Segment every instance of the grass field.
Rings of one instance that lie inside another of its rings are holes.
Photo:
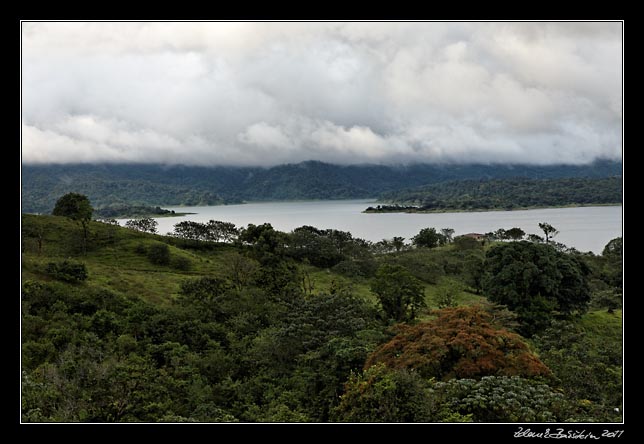
[[[81,285],[109,290],[123,295],[139,297],[151,302],[162,304],[170,303],[179,293],[181,283],[187,279],[203,276],[225,277],[229,274],[232,258],[239,254],[236,247],[226,244],[200,244],[198,249],[186,247],[185,241],[165,236],[143,233],[120,227],[92,221],[90,228],[90,249],[82,255],[79,242],[80,228],[75,222],[62,217],[23,215],[22,280],[51,280],[45,269],[49,262],[72,258],[85,264],[90,277]],[[423,280],[427,309],[419,313],[422,320],[431,309],[439,308],[439,301],[447,294],[451,295],[453,303],[458,305],[484,302],[487,298],[477,294],[462,281],[459,274],[434,271],[454,267],[454,245],[430,250],[415,250],[398,253],[377,260],[398,263],[416,271]],[[345,276],[328,269],[323,269],[305,264],[297,264],[300,274],[313,293],[329,292],[333,288],[345,288],[355,295],[376,304],[377,299],[370,289],[372,279],[359,276]],[[580,321],[590,334],[603,335],[621,334],[621,311],[610,314],[605,311],[594,311],[585,315]],[[154,244],[166,244],[172,260],[169,265],[156,265],[150,262],[144,251]],[[179,269],[173,265],[178,257],[190,266],[186,269]]]

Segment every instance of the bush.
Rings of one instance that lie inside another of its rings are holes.
[[[362,373],[352,373],[344,386],[345,390],[338,405],[334,407],[331,413],[333,421],[346,422],[430,422],[434,420],[432,409],[432,401],[430,397],[430,384],[416,372],[405,370],[392,370],[381,364],[371,367]]]
[[[72,283],[76,283],[81,282],[87,279],[88,275],[86,267],[83,263],[79,263],[66,260],[57,263],[51,262],[47,264],[46,271],[50,276],[57,280]]]
[[[478,240],[471,237],[465,236],[459,236],[454,239],[454,243],[457,250],[461,251],[472,250],[479,250],[483,248],[482,242]]]
[[[437,305],[439,309],[450,307],[456,307],[458,304],[455,297],[456,293],[455,289],[450,287],[444,290],[440,293],[436,299]]]
[[[475,422],[556,422],[568,419],[573,412],[562,394],[554,390],[546,384],[516,376],[484,376],[480,380],[468,379],[452,379],[446,382],[436,382],[433,386],[431,397],[436,404],[436,409],[440,411],[454,412],[462,416],[471,418]]]
[[[192,266],[192,262],[188,259],[184,257],[180,256],[177,256],[172,259],[171,263],[173,268],[178,269],[176,270],[186,271],[190,270]]]
[[[151,263],[157,265],[166,265],[170,264],[170,252],[168,246],[165,244],[154,244],[149,246],[147,253],[147,256]]]

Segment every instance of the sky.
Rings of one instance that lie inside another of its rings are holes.
[[[22,130],[22,163],[82,163],[97,162],[264,166],[313,160],[340,164],[479,163],[584,164],[599,158],[622,160],[622,22],[190,22],[23,22],[21,26]]]

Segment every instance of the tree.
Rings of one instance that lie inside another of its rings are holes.
[[[545,223],[539,223],[538,225],[542,230],[544,232],[545,238],[545,243],[549,243],[550,238],[554,237],[555,236],[559,233],[553,226],[548,223],[543,222]]]
[[[264,396],[266,405],[275,402],[288,405],[291,410],[305,413],[309,421],[322,422],[329,421],[329,408],[338,403],[343,384],[350,372],[360,369],[363,365],[369,350],[382,340],[381,325],[376,318],[377,313],[373,306],[360,297],[355,297],[345,289],[330,294],[320,293],[291,300],[273,328],[266,329],[258,335],[253,332],[252,347],[246,358],[249,366],[257,367],[262,381],[271,381]]]
[[[525,232],[522,229],[515,227],[505,231],[505,234],[511,239],[515,241],[521,239],[525,236]]]
[[[494,324],[493,315],[480,306],[461,306],[434,311],[437,318],[411,326],[403,324],[396,326],[396,336],[375,350],[368,358],[365,364],[366,369],[381,362],[392,369],[415,369],[422,377],[446,380],[454,378],[476,378],[489,375],[534,377],[549,375],[549,370],[530,349],[520,336]]]
[[[92,217],[93,209],[87,196],[76,193],[68,193],[58,199],[52,212],[53,216],[61,216],[66,217],[79,223],[82,229],[82,245],[83,253],[85,253],[87,248],[87,241],[89,234],[89,224]]]
[[[75,220],[91,220],[93,209],[87,196],[76,193],[68,193],[58,199],[52,212],[53,215],[66,217]]]
[[[248,224],[247,228],[242,229],[237,241],[250,246],[249,255],[260,263],[260,267],[255,276],[255,281],[258,286],[263,289],[274,298],[284,298],[291,297],[299,286],[297,267],[287,258],[287,245],[289,238],[287,234],[274,229],[270,223],[265,223],[261,225]]]
[[[216,242],[222,241],[225,242],[231,242],[238,236],[238,231],[233,223],[220,221],[210,220],[203,228],[205,240]]]
[[[604,248],[602,252],[602,256],[608,257],[612,259],[617,259],[621,260],[623,248],[623,242],[622,237],[617,237],[608,242]]]
[[[518,314],[522,333],[528,336],[547,326],[549,318],[557,313],[567,315],[576,312],[584,312],[590,299],[587,278],[590,271],[587,265],[576,256],[558,251],[550,245],[523,241],[498,245],[488,251],[486,255],[485,275],[483,281],[483,289],[490,301],[505,305]]]
[[[214,277],[203,277],[192,279],[182,282],[177,300],[179,304],[190,309],[196,309],[200,316],[210,319],[221,320],[225,315],[224,302],[228,295],[230,285],[226,280]]]
[[[124,225],[128,228],[143,232],[156,233],[157,231],[158,222],[151,218],[143,218],[139,219],[127,220]]]
[[[202,277],[185,281],[181,283],[180,293],[184,299],[189,301],[188,303],[198,302],[205,304],[209,304],[221,299],[224,294],[229,290],[229,285],[225,280],[213,277]]]
[[[383,239],[383,240],[377,242],[372,245],[372,251],[377,254],[389,253],[395,250],[395,247],[393,246],[391,241],[387,239]]]
[[[445,243],[449,243],[452,242],[454,231],[455,233],[455,230],[451,228],[443,228],[442,230],[441,228],[441,233],[444,239],[445,239]]]
[[[377,295],[383,310],[387,317],[397,322],[409,321],[415,319],[417,309],[425,306],[424,295],[424,288],[421,282],[410,273],[403,266],[385,264],[380,267],[376,273],[376,277],[371,286],[371,291]]]
[[[326,235],[324,231],[316,229],[315,227],[304,226],[296,228],[293,232],[288,235],[288,254],[297,260],[304,261],[321,268],[330,268],[341,262],[345,257],[341,252],[337,245]]]
[[[400,251],[404,248],[405,245],[404,242],[405,238],[403,237],[394,237],[391,242],[392,245],[398,253]]]
[[[528,234],[527,239],[529,241],[533,243],[542,243],[544,242],[544,238],[535,234]]]
[[[239,253],[235,253],[227,262],[228,266],[229,278],[237,290],[240,291],[250,283],[259,266],[259,264],[254,260],[241,255]]]
[[[372,366],[363,373],[352,373],[344,387],[344,392],[340,399],[339,405],[332,410],[332,417],[333,421],[348,422],[430,422],[434,419],[432,415],[432,406],[429,383],[421,378],[416,372],[404,370],[392,370],[381,364]]]
[[[592,324],[564,321],[553,321],[547,329],[532,339],[541,359],[548,366],[559,381],[566,398],[583,407],[579,413],[584,416],[574,422],[588,422],[589,418],[602,422],[616,422],[620,421],[623,400],[622,373],[623,358],[622,353],[622,323],[620,318],[603,314],[596,317]]]
[[[238,239],[243,244],[252,246],[252,252],[261,263],[265,260],[271,261],[274,257],[283,258],[287,241],[287,236],[285,233],[275,230],[270,223],[265,223],[261,225],[248,224],[246,228],[242,229]]]
[[[444,289],[440,291],[436,300],[439,309],[450,307],[454,307],[458,305],[456,299],[456,294],[457,290],[451,284]]]
[[[435,228],[423,228],[417,235],[412,238],[412,243],[418,247],[433,248],[440,244],[440,243],[444,243],[444,238],[442,234],[437,233]]]
[[[206,236],[206,227],[204,224],[192,221],[182,221],[174,225],[174,235],[182,239],[198,241],[199,240],[205,240]]]
[[[602,251],[602,259],[603,265],[600,274],[602,280],[613,287],[615,291],[622,292],[623,280],[623,266],[622,262],[623,246],[623,242],[621,237],[610,240]]]
[[[218,227],[220,235],[220,239],[224,242],[232,242],[236,239],[239,234],[239,230],[236,227],[234,223],[217,221],[215,223]]]

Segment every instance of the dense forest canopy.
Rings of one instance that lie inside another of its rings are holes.
[[[222,220],[193,225],[177,224],[171,236],[160,236],[141,219],[123,227],[107,222],[88,221],[84,228],[71,213],[56,215],[22,215],[22,420],[26,422],[460,422],[568,421],[609,422],[622,420],[621,237],[608,243],[603,254],[581,253],[537,236],[519,242],[507,236],[489,236],[480,240],[452,236],[453,230],[428,227],[425,231],[437,234],[439,242],[408,244],[401,237],[372,243],[338,230],[305,226],[287,233],[266,224],[237,227]],[[529,273],[535,263],[542,272]]]
[[[499,209],[508,210],[526,208],[577,205],[592,205],[617,204],[622,202],[622,177],[608,177],[606,178],[567,178],[534,180],[522,178],[503,179],[451,181],[416,188],[383,193],[379,199],[384,204],[367,208],[366,212],[426,212],[456,210],[486,210]]]
[[[143,214],[135,208],[130,210],[120,208],[125,204],[132,206],[214,205],[256,200],[288,200],[374,198],[382,193],[447,181],[513,178],[539,179],[576,177],[601,178],[621,175],[621,162],[600,161],[587,165],[553,165],[549,166],[513,165],[445,164],[441,165],[415,164],[405,166],[363,165],[340,166],[313,161],[281,165],[270,168],[250,167],[200,167],[130,164],[22,165],[22,211],[30,213],[49,213],[59,197],[68,192],[78,192],[88,196],[97,211],[104,217],[115,217],[114,209],[127,217]]]

